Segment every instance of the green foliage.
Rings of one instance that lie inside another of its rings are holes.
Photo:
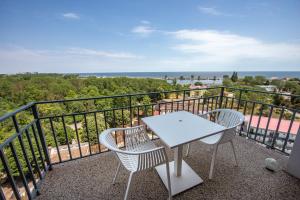
[[[273,100],[273,104],[277,106],[281,106],[284,105],[283,101],[284,103],[284,98],[280,95],[276,95],[278,94],[274,95]]]
[[[233,72],[232,76],[231,77],[232,82],[237,82],[238,80],[238,76],[237,72]]]
[[[39,113],[41,117],[46,116],[55,116],[63,114],[65,112],[66,112],[62,104],[52,103],[54,104],[44,104],[38,105],[38,107]]]
[[[258,85],[264,85],[265,84],[267,79],[263,76],[255,76],[254,80],[255,78],[255,84]]]
[[[280,90],[282,90],[284,87],[284,83],[285,85],[284,81],[277,79],[273,79],[270,84],[273,85],[274,85]]]
[[[22,166],[23,172],[26,176],[29,172],[29,170],[27,164],[25,160],[24,154],[22,150],[20,141],[17,137],[13,142],[13,146],[19,161],[20,165]],[[8,161],[8,164],[14,177],[19,177],[20,175],[17,167],[15,158],[13,156],[12,150],[10,146],[9,145],[4,148],[4,152]],[[33,173],[37,173],[37,167],[35,162],[34,161],[32,152],[31,152],[28,140],[25,133],[24,135],[23,133],[22,138],[23,144],[25,148],[25,152],[27,155],[28,160],[32,167],[33,171]],[[38,144],[40,148],[41,146],[40,142],[37,143],[33,135],[33,131],[28,131],[28,134],[31,139],[31,141],[35,156],[37,161],[37,164],[41,170],[43,167],[40,155],[38,149]],[[4,169],[2,163],[0,165],[0,171],[2,172]],[[39,136],[36,136],[38,140],[39,140]],[[42,156],[44,157],[43,153]]]
[[[245,76],[243,80],[246,85],[255,85],[255,82],[253,77],[251,76]]]
[[[57,120],[53,120],[52,125],[53,123],[53,131],[52,129],[50,121],[44,122],[42,125],[46,138],[46,142],[48,146],[50,146],[55,147],[55,143],[54,136],[55,134],[58,144],[59,145],[66,145],[67,143],[67,138],[70,144],[75,137],[75,132],[71,127],[71,126],[65,123],[65,128],[61,119],[55,119]]]
[[[193,84],[196,86],[202,86],[203,85],[202,82],[198,82],[200,81],[196,82]]]
[[[86,142],[90,141],[90,144],[93,145],[98,143],[98,134],[102,132],[105,128],[104,118],[103,114],[97,113],[96,116],[96,121],[94,114],[86,117],[86,122],[85,119],[82,123],[82,127],[79,129],[80,141],[82,142]],[[109,125],[108,127],[110,127]]]
[[[194,78],[194,75],[191,75],[191,79],[193,82]]]
[[[108,111],[106,114],[106,121],[109,127],[122,127],[124,122],[124,126],[130,124],[130,111],[126,110],[123,110],[123,119],[122,116],[122,111],[120,110],[117,110],[113,111]]]
[[[172,81],[172,85],[175,86],[177,83],[177,79],[175,77]]]
[[[229,75],[223,75],[223,79],[229,79]]]
[[[227,87],[231,87],[233,85],[233,81],[232,83],[231,79],[227,78],[225,79],[223,79],[223,85]]]

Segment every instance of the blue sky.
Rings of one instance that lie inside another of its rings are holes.
[[[112,0],[66,1],[40,1],[25,0],[27,1],[0,0],[0,73],[37,72],[96,72],[161,71],[275,71],[300,70],[300,0],[237,1],[221,0],[199,1],[153,0],[145,1],[141,0],[119,1]]]

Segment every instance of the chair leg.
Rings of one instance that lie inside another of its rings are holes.
[[[113,179],[113,184],[115,184],[116,179],[118,175],[120,169],[121,163],[119,162],[118,166]]]
[[[125,195],[124,200],[128,200],[127,199],[130,187],[132,177],[133,173],[134,172],[131,172],[129,178],[127,185],[126,191]]]
[[[190,150],[190,143],[188,143],[187,146],[186,157],[188,157]]]
[[[217,144],[214,148],[211,162],[210,170],[209,175],[209,179],[212,179],[213,175],[214,166],[215,162],[216,155],[217,153],[218,146]]]
[[[169,164],[170,163],[166,162],[166,168],[168,183],[168,188],[169,200],[173,199],[172,198],[172,194],[171,189],[172,191],[171,184],[170,175]]]
[[[233,141],[230,141],[230,143],[232,147],[234,155],[236,166],[238,166],[237,158],[234,145],[233,146]]]

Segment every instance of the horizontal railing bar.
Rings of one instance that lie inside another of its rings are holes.
[[[241,99],[241,101],[246,102],[248,102],[258,104],[269,106],[273,106],[274,108],[278,108],[283,109],[281,108],[286,109],[292,111],[299,112],[300,114],[300,109],[290,108],[283,106],[279,106],[272,104],[264,103],[259,101],[255,101],[251,100]],[[226,97],[226,98],[231,99],[235,99],[239,100],[237,98],[231,97]]]
[[[113,108],[101,110],[88,111],[86,112],[74,113],[58,115],[48,116],[40,117],[39,119],[43,120],[45,119],[52,118],[56,118],[68,116],[75,116],[79,115],[90,114],[102,112],[106,112],[120,110],[124,110],[132,108],[132,109],[135,108],[146,106],[154,106],[160,104],[171,104],[172,102],[173,101],[169,102],[162,102],[158,103],[146,104],[136,105],[123,107]],[[215,98],[219,96],[209,96],[207,97],[194,98],[188,99],[191,100],[206,99],[211,98]],[[174,100],[173,102],[179,102],[183,102],[183,99],[178,99],[180,100]],[[189,102],[187,101],[189,100],[185,100],[185,102]]]
[[[81,156],[73,158],[72,157],[72,161],[77,160],[83,158],[89,158],[87,157],[98,155],[104,153],[111,152],[111,150],[107,149],[107,150],[99,152],[95,152],[91,154],[87,155],[82,155],[84,156],[80,157]],[[50,163],[53,165],[55,165],[63,163],[70,161],[71,161],[71,159],[65,159],[67,160],[63,160],[60,162],[56,162]],[[150,139],[154,141],[159,139],[158,136],[157,138],[154,138]]]
[[[34,120],[21,129],[20,130],[20,131],[15,133],[11,136],[5,140],[5,141],[0,144],[0,149],[2,149],[10,143],[16,138],[24,132],[30,128],[30,126],[31,126],[35,123],[36,123],[37,120],[36,119]]]
[[[128,94],[119,95],[109,96],[93,97],[87,98],[69,99],[56,100],[42,101],[36,102],[36,104],[42,104],[55,103],[59,103],[75,101],[95,100],[98,100],[110,98],[115,98],[130,97],[148,95],[162,94],[175,93],[188,91],[205,90],[210,90],[222,88],[220,85],[219,87],[201,88],[192,89],[178,90],[165,91],[155,92],[142,93]]]
[[[1,122],[19,113],[20,112],[21,112],[31,107],[36,103],[34,102],[32,102],[27,104],[23,106],[22,106],[15,110],[4,115],[0,117],[0,122]]]
[[[300,97],[300,95],[288,94],[287,94],[272,92],[265,91],[255,90],[243,88],[226,87],[225,87],[226,89],[239,90],[239,91],[241,90],[243,91],[256,92],[267,94],[274,95],[280,95],[285,96],[296,97]]]
[[[91,156],[98,155],[102,153],[109,152],[109,150],[105,150],[107,151],[96,152],[92,154],[84,155],[81,157],[80,156],[78,157],[73,158],[72,157],[72,161],[77,160],[82,158],[86,158]],[[66,162],[70,161],[71,159],[65,159],[67,160],[63,160],[60,162],[53,162],[52,165],[60,164]]]

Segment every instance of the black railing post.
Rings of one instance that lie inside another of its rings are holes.
[[[243,90],[240,90],[238,103],[237,110],[238,112],[240,108],[240,106],[242,95]]]
[[[32,107],[32,110],[34,118],[37,120],[36,123],[36,125],[40,140],[45,156],[45,158],[46,162],[49,167],[49,170],[52,170],[52,165],[50,159],[49,154],[46,143],[45,136],[43,132],[43,129],[42,129],[39,117],[39,113],[38,113],[36,104],[35,103]]]
[[[18,135],[18,139],[22,150],[23,155],[25,159],[26,163],[29,173],[30,177],[32,180],[34,186],[34,190],[35,188],[38,195],[40,194],[40,193],[38,189],[34,175],[33,170],[28,157],[25,147],[20,130],[19,125],[17,120],[16,115],[13,115],[12,117],[13,123],[15,127],[15,129]],[[32,198],[30,191],[28,195],[29,199],[33,199]],[[25,185],[25,187],[28,191],[28,185]]]
[[[8,161],[4,153],[4,151],[1,147],[0,149],[0,156],[4,170],[5,170],[7,177],[10,183],[14,194],[16,199],[19,200],[21,200],[21,198],[18,187],[14,178],[12,174],[11,168],[9,166]]]
[[[186,96],[185,91],[184,89],[183,94],[183,104],[182,109],[183,111],[185,107],[184,103],[185,105],[185,94]]]
[[[219,108],[222,108],[223,101],[224,93],[224,88],[226,87],[222,86],[221,88],[220,95]]]
[[[282,107],[281,110],[278,123],[277,126],[273,139],[271,146],[272,149],[276,148],[274,147],[276,143],[276,141],[278,137],[279,133],[279,128],[281,123],[281,119],[282,120],[285,109],[285,107]]]
[[[130,122],[131,128],[133,126],[132,121],[133,116],[132,115],[132,103],[131,94],[129,97],[129,104],[130,118]]]
[[[292,126],[294,122],[296,114],[296,112],[294,109],[293,114],[291,118],[290,123],[287,134],[285,139],[284,144],[282,148],[282,152],[285,152],[285,150],[287,143],[289,139],[290,134]]]
[[[265,130],[265,132],[263,138],[263,144],[265,144],[265,140],[268,132],[269,126],[272,116],[273,112],[273,108],[274,110],[273,106],[271,106],[268,118],[267,124]],[[269,136],[270,138],[270,135]]]

